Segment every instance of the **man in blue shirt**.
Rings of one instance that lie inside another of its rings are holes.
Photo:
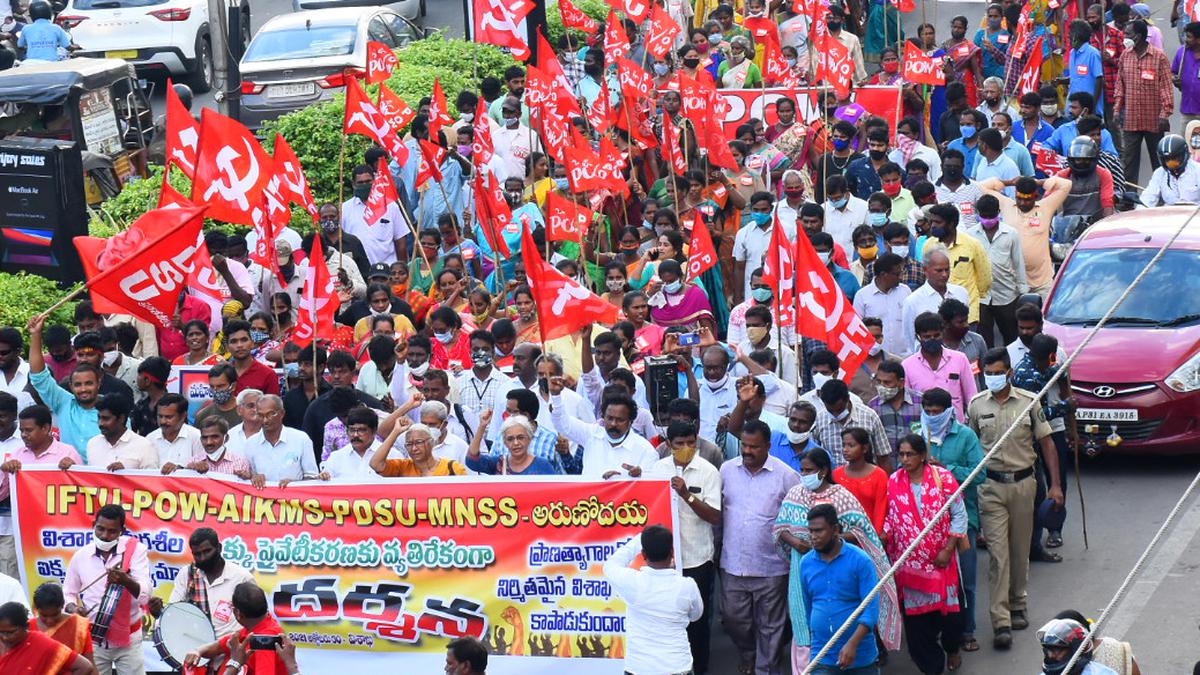
[[[1068,99],[1069,103],[1068,108],[1070,120],[1059,126],[1043,145],[1061,155],[1065,155],[1071,143],[1079,134],[1076,121],[1087,115],[1092,115],[1096,109],[1094,96],[1089,93],[1080,91],[1069,95]],[[1101,149],[1105,152],[1120,156],[1107,129],[1101,129]]]
[[[1077,19],[1071,22],[1069,31],[1072,48],[1070,55],[1068,77],[1058,79],[1057,85],[1069,84],[1069,94],[1084,92],[1092,95],[1096,104],[1095,110],[1104,110],[1104,82],[1103,61],[1100,53],[1090,42],[1092,32],[1089,24],[1085,20]]]
[[[871,558],[859,548],[843,541],[836,510],[831,504],[817,504],[808,512],[808,523],[812,548],[802,559],[800,565],[801,587],[811,638],[811,653],[814,657],[824,649],[835,633],[878,582],[879,578]],[[852,631],[848,629],[813,669],[814,675],[878,675],[877,665],[878,653],[874,633],[879,614],[879,601],[877,597],[872,599],[858,619]]]
[[[1013,120],[1006,112],[998,112],[993,115],[992,122],[992,127],[1001,133],[1003,144],[1003,152],[1016,166],[1020,175],[1034,176],[1034,165],[1029,151],[1022,143],[1015,141],[1012,135],[1013,131]]]
[[[49,3],[40,0],[31,4],[29,11],[33,22],[24,27],[18,35],[18,47],[25,50],[24,60],[60,61],[59,48],[68,49],[71,44],[70,35],[61,27],[51,22],[52,10]]]
[[[1003,137],[1000,131],[994,128],[988,128],[979,133],[979,156],[974,168],[972,178],[978,181],[990,178],[998,178],[1006,182],[1015,179],[1021,175],[1016,165],[1003,151]],[[1005,192],[1011,199],[1015,194],[1013,188],[1005,188]]]
[[[1023,145],[1028,152],[1032,153],[1034,143],[1046,143],[1056,128],[1042,118],[1040,108],[1043,98],[1036,92],[1026,92],[1020,97],[1019,114],[1019,120],[1013,120],[1011,132],[1013,140]]]
[[[974,167],[978,156],[978,140],[977,135],[980,130],[987,127],[986,117],[976,109],[966,109],[960,113],[960,125],[961,137],[952,141],[947,145],[947,149],[955,149],[962,153],[965,161],[964,166],[969,177]]]

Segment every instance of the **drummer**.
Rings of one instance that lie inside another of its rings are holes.
[[[64,595],[71,600],[66,608],[92,620],[94,636],[103,632],[104,638],[95,640],[94,655],[96,667],[104,675],[143,675],[144,663],[141,641],[142,605],[148,602],[152,588],[146,548],[136,538],[125,535],[126,512],[119,504],[108,504],[98,510],[94,523],[94,540],[77,551],[69,562],[64,585]],[[107,596],[106,606],[116,608],[110,612],[98,611]]]
[[[253,575],[238,563],[226,560],[221,556],[222,547],[216,531],[208,527],[203,527],[194,531],[189,538],[189,545],[194,563],[179,569],[168,603],[190,602],[205,612],[212,622],[217,637],[221,638],[238,630],[239,626],[234,616],[232,601],[235,587],[245,581],[254,581]],[[165,606],[161,598],[152,597],[149,602],[149,612],[157,619]]]
[[[223,657],[229,660],[224,667],[227,673],[237,672],[245,665],[244,675],[288,675],[296,672],[291,661],[291,645],[286,641],[282,627],[270,613],[265,593],[254,581],[248,581],[237,585],[234,590],[232,604],[240,630],[187,654],[185,664],[196,665],[203,659]],[[250,636],[278,636],[274,650],[254,649],[250,643]]]

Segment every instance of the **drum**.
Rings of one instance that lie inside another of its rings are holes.
[[[180,602],[165,606],[153,630],[153,640],[156,651],[165,662],[177,669],[182,669],[185,655],[215,641],[216,637],[212,623],[202,610],[190,603]]]

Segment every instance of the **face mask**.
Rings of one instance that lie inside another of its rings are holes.
[[[792,431],[789,427],[786,433],[787,438],[789,442],[794,445],[802,445],[807,443],[811,435],[811,431],[799,432]]]
[[[284,368],[286,377],[294,379],[299,377],[300,373],[299,363],[297,362],[284,363]]]
[[[974,137],[977,131],[975,127],[971,126],[960,126],[960,129],[962,138],[968,140]]]
[[[927,437],[935,442],[940,442],[949,430],[953,418],[954,408],[948,408],[942,412],[936,415],[931,415],[923,411],[921,413],[921,422]]]
[[[984,379],[985,385],[992,393],[1003,391],[1008,384],[1008,373],[998,374],[992,374],[984,373]]]
[[[877,385],[876,387],[877,393],[881,401],[889,401],[897,396],[900,391],[898,387],[886,387],[882,385]]]
[[[1200,136],[1194,136],[1190,140],[1189,144],[1191,148],[1196,149],[1200,149]]]
[[[559,178],[554,181],[556,189],[560,191],[567,191],[569,188],[569,182],[567,178]]]
[[[653,64],[653,69],[654,73],[660,77],[667,75],[670,71],[669,67],[666,64],[660,63]]]
[[[803,198],[804,194],[803,188],[797,188],[795,189],[785,189],[784,193],[787,198],[793,200],[799,200]],[[1200,139],[1198,135],[1197,139]]]
[[[371,185],[354,185],[353,192],[354,196],[364,203],[369,197],[371,189]]]
[[[875,342],[869,349],[869,355],[874,356],[878,355],[883,349],[881,344]]]
[[[265,331],[257,330],[251,330],[250,334],[252,341],[256,344],[260,344],[265,341],[269,338],[269,334]]]
[[[767,304],[772,300],[773,296],[771,289],[767,288],[754,288],[751,293],[753,300],[759,304]]]
[[[221,445],[216,451],[212,452],[205,452],[206,456],[210,461],[214,462],[218,462],[225,453],[225,447]]]
[[[723,34],[719,33],[714,33],[709,35],[709,41],[710,45],[716,46],[720,44],[723,39]]]
[[[930,228],[930,235],[937,239],[941,239],[945,237],[948,233],[948,228],[944,226],[935,226]]]
[[[844,150],[848,147],[850,143],[850,139],[832,138],[832,143],[835,149],[839,151]]]
[[[450,332],[440,333],[435,332],[434,335],[435,339],[444,344],[448,344],[453,338],[453,333]]]
[[[663,290],[668,293],[673,294],[677,293],[681,290],[682,286],[682,281],[675,281],[666,284],[663,286]]]
[[[1052,103],[1041,105],[1040,109],[1042,114],[1048,117],[1055,116],[1058,112],[1058,108],[1057,104]]]
[[[469,145],[461,145],[461,144],[457,146],[457,151],[459,155],[469,158],[471,154],[472,150],[472,146],[468,144]]]
[[[869,149],[868,154],[870,158],[875,161],[880,161],[884,159],[886,155],[886,151],[870,150]]]
[[[111,541],[103,541],[95,538],[94,542],[96,549],[102,552],[111,552],[116,548],[119,542],[119,538]]]
[[[843,422],[848,418],[850,414],[850,410],[846,409],[839,414],[833,416],[837,422]]]
[[[903,258],[908,256],[909,248],[907,245],[898,245],[890,247],[891,252]]]
[[[789,68],[795,68],[795,67],[797,63],[797,59],[791,58],[786,59]]]
[[[1126,51],[1134,49],[1135,45],[1135,41],[1129,38],[1125,38],[1123,41],[1124,48]]]
[[[878,245],[873,245],[869,247],[861,247],[857,248],[860,258],[867,261],[871,261],[875,259],[878,253]]]
[[[334,233],[338,228],[339,224],[336,219],[327,219],[319,221],[320,223],[322,230],[328,233]]]
[[[818,390],[821,389],[824,384],[832,379],[830,376],[822,373],[815,372],[812,373],[812,377],[814,388]]]
[[[828,265],[831,259],[832,252],[828,251],[818,252],[818,255],[821,260],[823,264]]]
[[[988,230],[997,228],[1000,222],[1000,218],[996,217],[992,218],[978,217],[977,221],[983,228]]]
[[[487,350],[472,350],[471,355],[472,360],[475,366],[483,367],[490,366],[493,361],[493,354]]]
[[[233,399],[234,392],[231,388],[230,390],[214,390],[211,392],[213,401],[219,405],[224,405],[228,403]]]
[[[921,340],[921,351],[929,355],[934,356],[940,355],[943,350],[943,345],[940,339]]]
[[[767,227],[770,223],[771,219],[771,213],[766,213],[754,212],[750,214],[752,220],[758,227],[763,228]]]
[[[672,448],[672,454],[674,459],[677,463],[685,465],[690,463],[697,453],[697,446],[689,446],[684,448]]]
[[[684,66],[689,69],[694,69],[698,67],[700,62],[700,58],[687,58],[682,61]]]
[[[882,192],[892,199],[898,196],[902,188],[902,184],[899,182],[892,182],[890,183],[886,183],[881,185]]]
[[[606,281],[606,285],[609,290],[615,292],[624,290],[625,284],[625,280],[621,279],[611,279]]]
[[[754,326],[746,328],[748,338],[752,345],[760,343],[769,336],[769,328],[762,326]]]
[[[121,354],[118,350],[105,351],[102,358],[102,367],[110,367],[116,363]]]
[[[520,121],[518,117],[512,118],[504,118],[503,122],[505,127],[508,129],[516,129],[519,125]]]
[[[842,21],[828,21],[827,25],[829,30],[836,33],[841,30],[842,26]]]
[[[418,377],[422,377],[429,368],[431,364],[427,361],[415,367],[410,366],[409,370],[411,374]]]
[[[819,488],[822,482],[821,478],[819,474],[814,473],[812,474],[802,474],[800,477],[801,484],[807,491],[814,492]]]
[[[898,72],[900,66],[899,62],[893,61],[883,62],[882,67],[883,71],[890,74],[894,74]]]
[[[868,215],[868,224],[877,229],[885,226],[889,221],[888,213],[878,212],[870,212]]]
[[[842,198],[832,201],[831,200],[831,204],[835,209],[840,210],[845,209],[848,204],[848,197],[842,197]]]
[[[999,29],[1001,25],[1001,18],[988,18],[987,21],[989,29],[994,31]]]

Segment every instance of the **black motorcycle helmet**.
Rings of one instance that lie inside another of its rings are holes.
[[[185,108],[189,111],[191,110],[193,102],[193,93],[188,85],[180,83],[174,83],[172,86],[174,92]]]
[[[1077,621],[1070,619],[1053,619],[1038,630],[1036,636],[1043,649],[1044,657],[1042,673],[1046,675],[1066,675],[1065,669],[1075,652],[1079,651],[1080,645],[1086,644],[1069,675],[1080,674],[1091,660],[1091,643],[1086,629]]]
[[[1077,136],[1070,144],[1067,155],[1069,165],[1074,172],[1083,175],[1090,174],[1095,168],[1099,154],[1099,148],[1093,139],[1087,136]]]
[[[1188,157],[1187,145],[1182,136],[1175,134],[1168,134],[1161,139],[1157,145],[1156,151],[1161,165],[1165,167],[1172,173],[1177,175],[1183,171]]]
[[[53,18],[53,9],[50,3],[43,0],[38,0],[30,4],[29,9],[29,15],[31,20],[45,19],[49,20]]]

